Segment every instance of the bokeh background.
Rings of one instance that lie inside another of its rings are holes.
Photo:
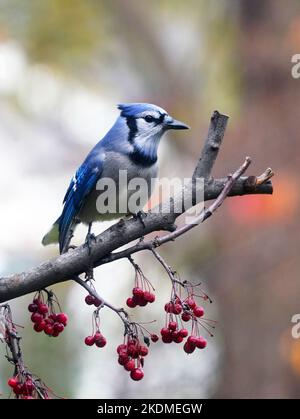
[[[182,277],[196,282],[201,281],[214,302],[207,308],[208,316],[219,321],[215,336],[203,352],[188,356],[176,345],[154,345],[145,366],[145,378],[141,383],[132,382],[117,362],[115,348],[122,339],[122,327],[113,313],[103,310],[102,327],[109,344],[102,350],[86,347],[82,341],[91,330],[91,308],[84,304],[84,291],[69,283],[53,287],[70,319],[67,329],[57,340],[33,333],[26,308],[31,295],[12,302],[15,321],[22,326],[24,357],[29,368],[38,375],[59,395],[68,398],[141,397],[210,397],[241,398],[298,397],[300,388],[300,341],[291,337],[291,315],[300,312],[299,157],[300,80],[291,77],[291,56],[300,51],[300,2],[296,0],[211,0],[0,0],[0,272],[4,274],[21,271],[57,254],[56,247],[42,248],[40,239],[60,212],[62,197],[73,173],[91,147],[104,135],[118,114],[116,104],[122,102],[150,102],[160,105],[193,128],[187,133],[172,133],[162,141],[160,150],[161,176],[190,176],[207,130],[211,112],[216,109],[231,116],[224,143],[214,170],[215,176],[223,176],[238,166],[247,154],[253,158],[250,174],[259,174],[270,165],[276,173],[273,196],[254,196],[228,199],[213,218],[173,244],[165,245],[161,252]],[[97,269],[97,290],[116,305],[123,304],[132,289],[134,273],[126,260]],[[157,289],[158,301],[149,308],[136,310],[133,318],[158,321],[148,327],[159,330],[164,321],[163,306],[169,295],[168,277],[149,255],[138,255],[136,259]],[[5,349],[1,344],[0,363],[0,391],[2,399],[10,396],[5,382],[13,370],[4,358]],[[95,232],[107,228],[108,224],[95,226]],[[77,242],[82,240],[84,231],[78,231]]]

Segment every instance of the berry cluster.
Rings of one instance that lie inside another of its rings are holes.
[[[189,354],[195,352],[193,351],[197,348],[199,349],[203,349],[206,347],[207,343],[206,339],[201,336],[191,335],[190,335],[184,345],[184,351]]]
[[[133,322],[128,321],[125,325],[125,331],[124,340],[122,344],[117,347],[118,359],[118,363],[123,366],[126,371],[130,372],[130,376],[132,380],[136,381],[140,381],[144,376],[143,368],[144,366],[144,358],[148,355],[150,343],[150,340],[155,343],[160,339],[156,334],[152,334],[141,324]],[[142,339],[143,339],[144,344],[141,343]],[[148,335],[147,337],[145,333]]]
[[[12,390],[16,397],[22,399],[39,399],[41,398],[46,399],[50,399],[48,388],[38,379],[34,379],[31,374],[24,370],[23,374],[17,372],[13,377],[9,378],[7,384]]]
[[[165,343],[170,343],[172,342],[177,343],[181,343],[185,337],[186,338],[188,335],[188,330],[184,328],[179,329],[176,321],[170,321],[167,326],[167,327],[162,328],[161,331],[162,341]]]
[[[56,298],[52,292],[46,292],[40,291],[37,296],[33,300],[33,302],[28,305],[28,311],[32,313],[31,316],[31,320],[34,324],[33,328],[36,332],[40,332],[44,331],[45,334],[49,336],[56,337],[63,332],[67,324],[68,320],[68,316],[63,312],[62,313]],[[60,311],[61,312],[55,313],[55,305],[57,305]],[[48,296],[45,298],[45,294]]]
[[[197,295],[193,292],[196,286],[185,282],[185,288],[188,294],[185,299],[181,299],[175,292],[174,287],[172,291],[171,300],[167,303],[165,305],[164,309],[166,313],[166,325],[161,330],[162,341],[168,344],[173,342],[176,343],[181,343],[186,338],[183,348],[186,353],[193,353],[196,348],[203,349],[206,347],[207,343],[206,339],[200,335],[200,327],[204,328],[212,337],[212,335],[209,328],[214,328],[214,321],[203,318],[204,314],[204,308],[196,304],[195,297],[199,297],[209,301],[209,297],[205,294]],[[191,333],[184,327],[182,322],[191,322]]]
[[[106,345],[107,341],[106,339],[100,331],[100,323],[99,310],[101,309],[98,309],[94,311],[93,316],[93,330],[92,334],[86,337],[84,341],[87,346],[92,346],[94,345],[100,348],[102,348]]]
[[[35,388],[33,381],[29,378],[22,382],[23,381],[18,378],[18,376],[14,376],[14,377],[9,378],[8,383],[9,387],[11,387],[13,391],[16,396],[20,396],[20,398],[27,399],[34,399],[33,395],[32,395]]]
[[[103,336],[99,330],[92,335],[87,336],[85,339],[85,344],[88,346],[93,346],[94,344],[98,347],[101,348],[105,346],[107,342],[105,337]]]
[[[132,291],[132,297],[129,297],[126,302],[127,306],[131,308],[135,308],[137,306],[145,306],[149,303],[153,303],[155,300],[155,295],[149,291],[143,289],[139,287],[134,287]]]
[[[93,305],[98,308],[99,307],[101,306],[102,302],[101,300],[94,296],[90,294],[89,294],[85,297],[85,301],[87,305]]]
[[[126,303],[129,308],[134,308],[137,306],[145,306],[149,303],[153,303],[155,300],[155,295],[153,294],[154,288],[148,279],[146,278],[141,269],[131,258],[130,260],[135,270],[135,285],[132,291],[132,296],[127,299]]]
[[[118,363],[123,366],[126,371],[130,372],[130,377],[135,381],[141,380],[144,376],[143,368],[144,364],[144,358],[148,353],[148,348],[145,346],[140,344],[138,337],[128,337],[125,342],[117,347],[117,352],[119,356],[118,359]]]

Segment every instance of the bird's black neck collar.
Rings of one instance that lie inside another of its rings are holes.
[[[154,156],[145,153],[141,150],[136,147],[129,155],[130,158],[134,163],[144,167],[149,167],[155,164],[157,160],[157,155],[152,155]]]

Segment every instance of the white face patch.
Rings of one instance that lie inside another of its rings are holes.
[[[162,115],[166,115],[165,111],[162,110],[161,112],[157,111],[146,111],[140,114],[136,119],[137,128],[137,132],[135,138],[135,142],[142,146],[146,142],[153,137],[154,142],[157,137],[159,139],[163,132],[163,122]]]
[[[154,142],[160,138],[163,132],[162,127],[159,123],[159,126],[155,121],[150,123],[147,122],[143,119],[138,119],[137,122],[137,128],[138,130],[135,136],[134,141],[134,142],[142,147],[147,143],[152,141]]]

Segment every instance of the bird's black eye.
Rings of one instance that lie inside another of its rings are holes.
[[[146,115],[144,118],[146,122],[150,123],[154,121],[156,119],[154,117],[150,115]]]

